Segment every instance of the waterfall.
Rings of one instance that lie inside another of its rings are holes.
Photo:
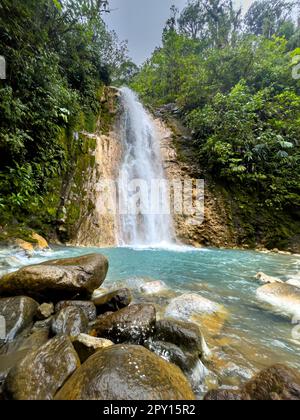
[[[172,217],[170,213],[169,196],[160,148],[160,140],[152,119],[139,100],[136,94],[128,88],[121,88],[121,96],[120,139],[123,149],[123,155],[120,169],[119,190],[119,202],[122,203],[122,208],[128,208],[124,203],[134,200],[138,193],[144,198],[136,201],[140,204],[144,202],[140,209],[134,212],[119,211],[119,228],[118,241],[120,246],[155,246],[172,243],[174,238]],[[139,184],[147,185],[147,194],[142,194]],[[154,211],[150,208],[154,202],[159,205],[160,211]],[[153,187],[161,187],[160,194],[153,194]],[[131,182],[131,188],[127,187]]]

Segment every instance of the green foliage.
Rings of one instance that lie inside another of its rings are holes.
[[[99,91],[104,84],[108,84],[116,69],[128,60],[126,53],[126,44],[119,45],[116,36],[108,31],[102,19],[102,13],[108,10],[108,2],[104,0],[17,0],[2,0],[0,4],[0,54],[6,57],[7,65],[7,80],[0,81],[0,205],[4,212],[12,214],[17,218],[32,212],[39,204],[43,204],[57,177],[62,176],[68,169],[75,148],[80,146],[79,142],[74,145],[74,132],[84,128],[91,128],[98,113],[100,105]]]

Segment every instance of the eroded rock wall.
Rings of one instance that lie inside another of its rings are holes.
[[[215,191],[212,192],[212,188],[207,179],[204,179],[204,217],[202,222],[199,218],[197,211],[190,214],[174,214],[174,225],[177,238],[180,242],[197,247],[205,246],[230,247],[236,246],[235,238],[222,196]],[[164,122],[162,118],[155,118],[155,124],[160,137],[162,154],[164,160],[166,175],[169,181],[177,180],[181,181],[203,179],[203,175],[192,161],[186,161],[179,153],[176,143],[176,138],[184,137],[185,142],[189,133],[185,132],[184,127],[179,126],[178,122],[172,120],[172,124]]]
[[[122,152],[115,123],[118,113],[118,91],[113,88],[107,88],[101,100],[102,105],[95,133],[82,132],[80,133],[84,146],[84,152],[78,161],[73,173],[65,186],[61,211],[61,224],[59,228],[60,234],[66,237],[66,242],[75,246],[97,247],[112,246],[116,245],[116,212],[108,212],[109,202],[113,202],[114,196],[114,190],[104,194],[103,187],[105,180],[117,180]]]

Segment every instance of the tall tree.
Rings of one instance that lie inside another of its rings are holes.
[[[235,41],[241,25],[241,9],[235,9],[232,0],[191,0],[181,14],[178,20],[179,30],[182,34],[186,35],[193,39],[205,40],[212,47],[216,46],[223,47]]]
[[[252,4],[245,17],[245,21],[246,29],[248,32],[258,36],[262,35],[270,39],[274,34],[279,34],[282,27],[288,22],[290,23],[292,19],[291,17],[293,9],[296,4],[296,1],[284,0],[257,0]]]

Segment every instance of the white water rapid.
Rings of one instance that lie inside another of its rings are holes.
[[[136,94],[128,88],[121,88],[121,100],[122,112],[120,124],[120,133],[123,152],[120,174],[119,202],[122,203],[119,219],[119,228],[118,241],[120,246],[165,246],[174,243],[173,222],[168,205],[169,195],[162,161],[159,136],[152,119],[138,99]],[[160,191],[156,188],[161,185]]]

